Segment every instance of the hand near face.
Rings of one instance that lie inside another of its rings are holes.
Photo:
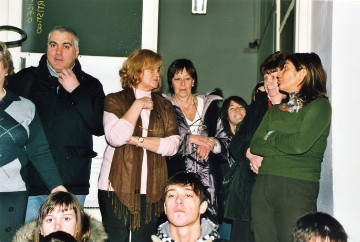
[[[78,87],[80,84],[76,77],[76,76],[71,69],[61,69],[63,70],[59,73],[59,82],[67,92],[71,93],[74,89]]]

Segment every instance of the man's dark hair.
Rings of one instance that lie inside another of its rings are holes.
[[[178,172],[169,178],[165,186],[164,192],[165,196],[168,190],[169,186],[173,185],[188,186],[188,185],[192,187],[195,194],[200,198],[200,202],[207,201],[207,197],[206,193],[207,191],[201,180],[201,178],[198,174],[191,172]]]
[[[324,241],[327,237],[332,242],[347,242],[347,235],[342,225],[334,218],[331,215],[321,212],[314,213],[308,214],[300,218],[297,222],[293,232],[293,242],[308,242],[311,238],[315,238],[319,237]]]
[[[276,72],[279,67],[280,70],[284,68],[283,67],[285,63],[287,56],[291,53],[278,51],[276,52],[275,52],[266,58],[260,66],[260,71],[262,75],[271,73]]]

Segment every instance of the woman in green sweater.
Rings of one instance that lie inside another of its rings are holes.
[[[321,165],[329,134],[331,117],[331,107],[327,97],[326,88],[326,75],[319,57],[316,53],[297,53],[289,55],[286,61],[283,70],[278,73],[278,82],[280,90],[289,94],[289,99],[288,103],[276,105],[268,111],[254,135],[250,146],[251,152],[264,157],[252,192],[252,210],[255,239],[258,242],[287,242],[291,241],[292,230],[298,218],[305,214],[316,211],[316,204],[319,188]]]

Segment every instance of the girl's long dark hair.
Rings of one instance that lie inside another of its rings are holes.
[[[232,133],[228,118],[228,111],[230,104],[231,101],[233,101],[245,108],[246,111],[247,107],[247,104],[245,100],[241,97],[237,96],[231,96],[224,100],[220,111],[220,115],[226,134],[227,132],[228,137],[232,137],[234,134]]]

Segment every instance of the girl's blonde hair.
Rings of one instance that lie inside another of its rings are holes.
[[[76,197],[72,194],[68,192],[56,192],[49,195],[44,202],[40,208],[37,216],[36,223],[36,227],[34,233],[34,242],[40,242],[41,234],[41,227],[43,222],[47,215],[53,211],[57,208],[59,208],[63,211],[75,210],[74,211],[76,219],[75,238],[78,242],[85,242],[89,240],[90,234],[90,219],[88,215],[84,211]]]

